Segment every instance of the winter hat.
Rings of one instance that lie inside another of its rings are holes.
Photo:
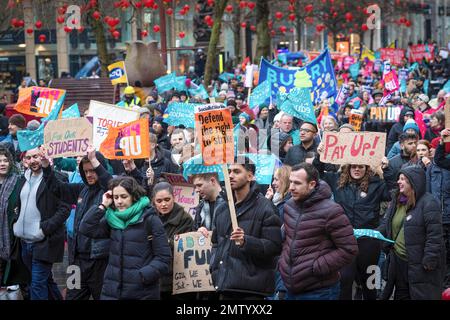
[[[427,103],[429,102],[429,97],[425,94],[421,94],[418,96],[418,100],[419,99],[424,102]]]
[[[24,116],[20,114],[13,114],[9,119],[9,124],[15,125],[21,129],[25,129],[26,127],[26,120]]]
[[[240,118],[244,118],[248,124],[249,121],[250,123],[250,117],[247,113],[243,112],[239,115]]]
[[[227,83],[222,83],[221,87],[220,88],[221,91],[223,91],[227,92],[229,89],[229,87]]]
[[[409,129],[411,129],[415,130],[418,135],[420,132],[419,128],[416,122],[412,119],[408,119],[403,128],[403,132],[405,132]]]
[[[291,136],[288,134],[284,132],[280,131],[279,136],[279,143],[280,147],[284,145]]]
[[[34,120],[29,121],[27,125],[27,129],[30,130],[34,131],[35,130],[39,128],[40,124],[41,123],[37,120],[33,119]]]

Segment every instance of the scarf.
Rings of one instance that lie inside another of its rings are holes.
[[[113,210],[115,209],[108,208],[106,212],[106,219],[111,228],[116,229],[123,230],[129,226],[138,222],[142,215],[144,208],[150,204],[150,200],[147,196],[142,197],[130,207],[123,211]]]
[[[16,183],[18,179],[18,175],[14,174],[10,174],[10,175],[6,177],[2,184],[0,188],[0,194],[2,195],[2,199],[0,202],[0,258],[7,260],[9,259],[11,250],[10,245],[10,234],[8,216],[8,200],[15,187]]]
[[[277,192],[276,192],[273,197],[272,201],[275,206],[276,206],[282,202],[284,200],[281,194]]]
[[[402,194],[401,194],[399,198],[399,203],[402,205],[406,205],[408,201],[408,197]]]

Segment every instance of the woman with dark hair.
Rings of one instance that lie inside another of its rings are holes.
[[[15,165],[13,156],[9,150],[0,146],[0,237],[0,287],[9,285],[27,283],[27,272],[21,258],[20,239],[15,237],[12,228],[15,207],[17,201],[20,196],[19,183],[19,172]]]
[[[160,299],[159,279],[168,272],[171,255],[167,238],[160,220],[150,206],[150,199],[145,195],[145,191],[132,177],[121,177],[112,179],[109,183],[109,190],[103,195],[102,202],[99,206],[93,206],[86,214],[80,226],[80,232],[91,238],[105,238],[110,237],[111,241],[108,264],[104,276],[101,299],[108,300],[156,300]]]
[[[183,207],[174,202],[174,193],[172,185],[166,182],[159,182],[153,188],[153,204],[163,224],[169,243],[170,248],[173,253],[174,245],[174,236],[178,234],[182,234],[187,232],[194,231],[194,219],[185,211]],[[161,299],[166,300],[173,299],[172,295],[173,265],[171,260],[168,274],[161,278]]]
[[[445,116],[443,112],[439,111],[432,114],[431,113],[430,120],[430,127],[426,130],[424,138],[430,142],[434,139],[440,136],[440,132],[445,128]]]
[[[443,240],[442,223],[442,215],[439,203],[430,193],[426,192],[426,182],[424,170],[419,166],[412,165],[401,169],[397,181],[398,189],[391,202],[386,212],[384,222],[378,229],[386,237],[395,241],[394,245],[389,245],[388,249],[387,268],[387,282],[382,297],[386,300],[390,298],[395,287],[394,300],[440,300],[441,296],[445,263],[445,248]]]
[[[324,172],[325,165],[316,156],[313,163],[320,173],[322,178],[329,184],[332,190],[335,202],[341,205],[350,221],[354,229],[375,229],[379,226],[380,214],[380,205],[382,201],[390,200],[389,190],[385,181],[379,178],[369,166],[356,164],[346,165],[342,166],[339,172]],[[355,280],[362,286],[363,296],[364,300],[376,300],[377,292],[375,288],[369,288],[367,285],[367,280],[371,274],[367,272],[367,268],[372,265],[377,265],[381,250],[381,246],[379,240],[368,238],[357,238],[359,252],[356,258],[352,263],[341,270],[341,289],[340,300],[351,300],[353,283]],[[322,152],[324,146],[320,145],[317,152]]]

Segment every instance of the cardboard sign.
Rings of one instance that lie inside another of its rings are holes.
[[[209,267],[211,256],[211,237],[205,238],[200,232],[191,232],[175,236],[174,249],[173,272],[173,294],[178,294],[189,292],[216,291],[215,290],[212,283]]]
[[[48,157],[52,158],[82,156],[86,155],[87,149],[92,142],[92,125],[87,118],[79,118],[75,119],[66,119],[51,121],[47,123],[44,129],[44,143]]]
[[[101,144],[105,139],[108,134],[108,127],[117,127],[122,125],[139,119],[140,115],[138,112],[124,108],[119,107],[109,104],[92,100],[90,102],[89,111],[88,115],[93,118],[93,144],[97,150],[99,149]]]
[[[385,156],[386,133],[371,132],[347,133],[325,132],[322,140],[324,144],[324,150],[320,157],[320,160],[325,163],[340,164],[360,164],[369,165],[373,167],[379,166],[381,163],[381,159]]]
[[[174,194],[174,198],[175,202],[182,206],[194,219],[195,215],[195,209],[199,203],[199,194],[195,191],[195,187],[191,182],[190,178],[188,182],[184,179],[183,175],[180,174],[162,173],[162,176],[173,186]]]
[[[350,123],[353,127],[355,131],[361,131],[361,128],[363,120],[363,115],[361,111],[357,110],[352,110],[352,111],[349,118],[349,125]]]
[[[230,110],[221,104],[210,104],[206,105],[196,106],[196,113],[195,111],[197,141],[201,144],[203,159],[205,165],[223,164],[228,163],[233,163],[234,159],[234,147],[233,124]]]
[[[382,48],[380,49],[381,55],[381,59],[384,60],[390,60],[391,64],[396,65],[401,65],[405,55],[405,50],[401,49],[387,48]]]
[[[151,157],[150,155],[149,123],[147,119],[140,119],[115,128],[111,127],[109,129],[108,135],[102,143],[100,147],[100,152],[108,159],[142,159]]]
[[[58,102],[62,105],[62,101],[65,97],[66,90],[50,88],[33,86],[33,87],[24,88],[19,90],[19,95],[18,100],[14,108],[17,111],[21,113],[31,115],[37,117],[47,117]]]
[[[403,107],[397,106],[393,106],[391,107],[370,107],[369,110],[369,114],[368,112],[369,117],[368,121],[374,121],[382,123],[386,123],[397,122],[401,112],[402,108]]]

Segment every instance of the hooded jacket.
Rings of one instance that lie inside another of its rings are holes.
[[[389,133],[387,141],[386,152],[387,152],[391,149],[395,142],[399,141],[399,137],[403,132],[403,127],[405,123],[404,118],[404,117],[407,112],[412,112],[414,115],[414,109],[413,109],[409,107],[405,107],[400,111],[399,121],[393,125]]]
[[[113,178],[106,170],[106,161],[102,153],[96,152],[96,156],[100,164],[95,170],[98,176],[97,182],[92,186],[87,183],[86,177],[81,162],[79,166],[79,172],[84,183],[62,183],[53,177],[55,172],[50,167],[44,168],[44,179],[47,181],[48,187],[53,192],[62,200],[71,205],[76,205],[73,235],[73,249],[69,253],[69,263],[73,263],[76,257],[83,259],[103,259],[108,256],[109,248],[109,238],[101,239],[93,239],[79,233],[80,225],[85,214],[93,206],[97,206],[101,203],[103,194],[108,190],[107,184]]]
[[[281,250],[281,224],[277,210],[270,201],[257,191],[257,184],[253,182],[250,188],[250,192],[244,200],[236,205],[237,224],[245,231],[244,246],[238,247],[230,238],[232,228],[228,204],[224,201],[216,210],[217,215],[213,223],[212,246],[212,254],[210,267],[213,283],[217,292],[239,292],[254,295],[262,295],[269,296],[273,294],[275,287],[275,280],[276,258]]]
[[[279,269],[285,285],[290,293],[297,294],[331,286],[340,280],[339,271],[343,267],[351,263],[353,259],[358,253],[357,242],[353,234],[353,228],[342,207],[330,199],[331,195],[330,187],[323,180],[305,201],[301,202],[290,199],[284,206],[284,222],[286,238],[283,244],[283,248],[279,263]]]
[[[445,268],[445,246],[443,241],[442,222],[441,210],[438,202],[430,193],[426,192],[426,179],[424,170],[419,166],[411,165],[400,170],[399,175],[404,174],[409,181],[414,191],[416,199],[416,204],[406,212],[406,218],[404,221],[404,234],[406,250],[408,258],[408,272],[409,292],[412,300],[440,300],[441,296],[444,272]],[[378,229],[387,238],[392,239],[392,221],[397,209],[397,199],[398,193],[397,191],[387,210],[382,224]],[[395,272],[392,264],[388,265],[388,277],[386,286],[383,295],[383,299],[389,299],[394,288]],[[425,266],[432,270],[428,271],[424,269]],[[390,245],[386,248],[390,249],[393,245]],[[392,250],[390,254],[396,254]]]

